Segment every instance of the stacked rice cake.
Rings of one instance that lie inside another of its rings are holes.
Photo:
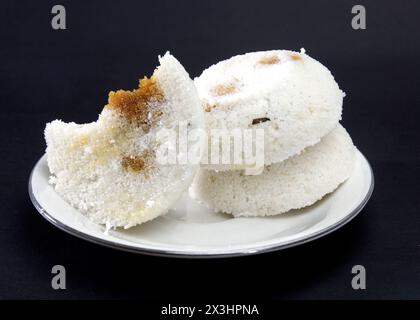
[[[344,94],[339,88],[329,70],[320,63],[307,55],[303,49],[300,53],[284,50],[257,52],[236,56],[216,64],[207,69],[194,81],[205,112],[206,128],[209,134],[212,129],[249,130],[264,129],[264,168],[255,168],[258,175],[250,175],[246,165],[212,163],[206,158],[190,189],[191,196],[218,211],[222,211],[237,216],[261,216],[278,214],[310,205],[334,190],[351,175],[355,160],[355,148],[350,137],[340,124]]]

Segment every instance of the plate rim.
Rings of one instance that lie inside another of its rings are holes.
[[[248,256],[282,250],[310,242],[327,235],[342,227],[358,215],[365,206],[373,193],[375,182],[372,167],[363,153],[357,150],[366,163],[369,169],[371,179],[371,183],[367,192],[356,208],[340,220],[325,228],[313,233],[313,234],[279,244],[262,245],[258,247],[247,250],[236,251],[222,250],[215,253],[211,252],[207,253],[200,251],[184,252],[186,251],[145,248],[119,243],[111,240],[101,239],[85,233],[65,224],[58,220],[42,207],[36,198],[32,186],[32,182],[34,171],[45,156],[45,154],[39,158],[35,165],[32,169],[29,177],[28,186],[28,191],[31,202],[41,216],[57,228],[69,234],[92,243],[113,249],[133,253],[164,257],[197,259],[210,258],[222,258]]]

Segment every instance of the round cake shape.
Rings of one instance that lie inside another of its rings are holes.
[[[340,125],[326,136],[317,144],[306,149],[300,154],[292,157],[280,163],[265,167],[263,173],[255,176],[245,175],[240,171],[233,171],[219,172],[202,169],[198,172],[190,189],[190,195],[197,200],[216,210],[231,214],[236,217],[243,216],[266,216],[280,214],[293,209],[298,209],[311,205],[329,193],[333,191],[351,175],[355,161],[355,148],[350,137],[344,128]]]
[[[268,165],[280,162],[300,152],[305,148],[319,142],[321,138],[335,128],[341,118],[344,93],[340,90],[330,71],[320,63],[306,54],[303,49],[300,53],[286,50],[279,50],[255,52],[236,56],[218,63],[208,68],[194,81],[205,112],[206,126],[209,136],[212,129],[264,129],[264,164]],[[203,160],[203,168],[221,171],[243,169],[247,165],[212,163],[206,154]]]

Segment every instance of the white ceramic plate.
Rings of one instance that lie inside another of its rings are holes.
[[[228,214],[216,213],[199,204],[185,195],[171,211],[165,215],[147,223],[127,230],[117,229],[105,233],[105,228],[90,221],[82,214],[65,202],[48,183],[49,173],[45,155],[39,160],[32,172],[29,182],[29,194],[34,205],[41,215],[57,227],[69,233],[89,241],[117,249],[146,254],[183,257],[214,257],[248,255],[282,249],[304,243],[321,237],[339,228],[356,216],[367,202],[373,190],[374,180],[370,165],[361,153],[357,151],[357,162],[351,177],[334,192],[312,206],[273,217],[249,218],[233,218]]]

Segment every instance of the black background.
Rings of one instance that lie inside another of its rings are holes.
[[[64,299],[129,298],[181,300],[186,299],[242,299],[263,301],[267,299],[404,299],[420,298],[420,223],[419,200],[420,147],[418,78],[420,70],[419,1],[172,1],[62,1],[58,2],[26,1],[2,1],[0,8],[0,94],[1,109],[0,142],[1,157],[0,186],[0,299]],[[376,184],[373,196],[358,218],[334,233],[308,244],[283,251],[243,258],[208,260],[182,260],[136,255],[101,247],[73,237],[55,228],[42,218],[31,205],[27,191],[27,183],[31,169],[45,149],[43,130],[46,122],[59,118],[67,121],[86,122],[94,120],[106,102],[108,90],[135,87],[139,77],[152,72],[157,63],[157,55],[169,50],[181,61],[192,77],[198,76],[203,69],[216,62],[234,55],[252,51],[284,48],[297,50],[301,47],[330,68],[340,86],[347,94],[344,103],[343,123],[350,133],[355,143],[371,162],[375,174]],[[351,288],[351,267],[357,264],[365,265],[367,272],[367,290],[357,292]],[[367,11],[367,30],[356,31],[351,28],[351,7],[356,4],[364,4]],[[51,267],[56,264],[65,265],[67,272],[67,290],[56,291],[51,288]],[[67,30],[56,31],[51,28],[51,9],[54,4],[63,4],[67,11]]]

